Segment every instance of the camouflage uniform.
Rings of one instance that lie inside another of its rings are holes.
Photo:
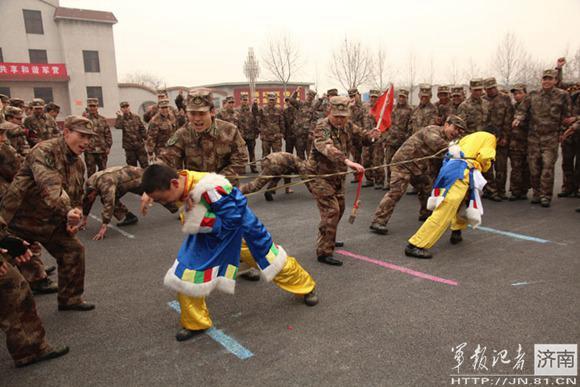
[[[6,143],[0,143],[0,202],[4,194],[8,188],[20,167],[21,163],[21,158],[16,151],[10,144]]]
[[[451,111],[451,106],[452,104],[450,98],[445,104],[441,99],[441,95],[445,94],[449,97],[450,90],[449,86],[439,86],[437,90],[437,95],[440,99],[433,105],[436,107],[437,111],[436,125],[440,126],[444,124]]]
[[[43,134],[41,136],[41,141],[51,139],[59,136],[62,135],[62,132],[58,125],[58,124],[55,118],[53,118],[50,114],[46,114],[47,121],[46,123],[46,127],[47,131]]]
[[[38,114],[34,113],[33,114],[25,118],[23,124],[24,128],[26,128],[28,132],[28,142],[32,148],[36,143],[56,137],[60,134],[60,131],[54,120],[45,113]]]
[[[293,105],[297,109],[295,118],[296,136],[296,153],[301,159],[305,160],[307,156],[309,136],[311,138],[311,133],[315,123],[316,117],[313,100],[301,101],[298,100],[296,91],[294,92],[289,99],[289,103]],[[311,95],[314,95],[313,91]]]
[[[167,142],[176,131],[176,121],[172,114],[170,113],[164,115],[160,112],[153,117],[149,123],[147,134],[146,147],[147,152],[150,157],[154,155],[158,157],[165,150]]]
[[[295,174],[306,174],[304,161],[297,156],[286,152],[277,152],[269,154],[266,158],[261,161],[261,175],[266,176],[286,175]],[[269,178],[258,177],[249,183],[241,185],[240,190],[242,193],[247,194],[261,190],[266,184],[270,183],[269,186],[275,186],[280,179],[278,178],[271,179]]]
[[[237,112],[233,109],[232,109],[225,108],[220,110],[221,111],[217,113],[216,118],[233,124],[237,127],[239,127],[239,117],[238,112]]]
[[[285,127],[283,111],[277,107],[266,106],[260,110],[259,120],[260,126],[260,138],[262,142],[262,158],[273,152],[280,152],[282,147],[282,139],[285,132]]]
[[[58,262],[58,299],[59,305],[81,304],[84,288],[84,247],[77,237],[69,235],[66,230],[67,213],[73,208],[81,206],[85,168],[83,160],[69,150],[63,136],[38,144],[29,154],[5,194],[0,206],[0,216],[8,225],[8,232],[30,242],[39,242]],[[20,267],[32,265],[31,272],[44,272],[43,264],[32,261]]]
[[[438,114],[437,108],[430,101],[424,104],[420,102],[418,106],[414,108],[410,119],[409,126],[411,130],[411,134],[414,134],[426,126],[435,125]],[[427,84],[420,84],[419,87],[419,97],[427,97],[431,98],[432,93],[431,90],[431,85]]]
[[[87,171],[87,176],[90,176],[98,170],[104,170],[107,166],[108,155],[112,146],[112,136],[111,131],[106,119],[99,114],[89,114],[87,117],[93,124],[96,135],[92,136],[90,144],[85,153],[85,159]]]
[[[396,204],[405,193],[408,187],[409,183],[415,187],[418,193],[418,198],[420,202],[420,215],[428,214],[427,203],[431,188],[431,164],[430,160],[423,160],[410,163],[395,165],[391,167],[390,191],[383,198],[376,209],[373,223],[385,226],[387,224],[394,210]],[[445,135],[443,127],[433,125],[422,129],[405,141],[392,158],[393,163],[429,156],[434,154],[448,147],[449,141]]]
[[[480,131],[487,130],[490,123],[490,118],[488,101],[483,98],[477,98],[472,95],[460,104],[456,114],[464,120],[467,126],[465,135]],[[475,79],[469,82],[472,89],[483,89],[483,79]]]
[[[285,146],[285,151],[288,153],[293,154],[296,147],[297,135],[296,121],[297,109],[289,103],[284,110],[284,114],[285,130],[284,134]]]
[[[146,130],[141,118],[137,115],[131,112],[117,116],[115,124],[115,128],[122,130],[122,146],[125,151],[127,165],[137,166],[138,162],[142,168],[146,168],[148,165],[147,153],[145,150]]]
[[[567,92],[555,87],[549,90],[535,90],[530,92],[516,111],[515,118],[521,122],[528,118],[530,123],[528,138],[528,159],[530,167],[530,174],[533,191],[534,199],[543,199],[550,201],[553,195],[554,175],[554,169],[558,154],[558,145],[563,126],[563,120],[571,115],[571,100]],[[548,70],[543,73],[555,77],[555,70]]]
[[[30,147],[23,128],[20,126],[11,122],[5,122],[0,125],[1,128],[6,131],[6,137],[11,146],[16,150],[18,154],[24,157],[29,153]]]
[[[386,139],[386,134],[385,133],[369,146],[363,148],[363,160],[365,169],[365,177],[368,182],[373,182],[376,188],[382,188],[384,183],[385,177],[384,168],[366,169],[367,168],[371,168],[379,166],[383,164],[385,156],[384,148]],[[377,123],[374,117],[370,114],[371,104],[365,104],[366,123],[367,127],[364,129],[371,130],[375,128]]]
[[[353,138],[350,150],[350,153],[352,157],[352,161],[362,164],[366,167],[370,167],[372,164],[372,159],[371,150],[367,147],[363,147],[358,138]],[[368,113],[368,109],[359,101],[354,102],[356,103],[350,105],[350,109],[351,113],[350,118],[351,122],[363,130],[367,130],[369,128]]]
[[[527,119],[526,121],[521,123],[518,127],[512,128],[509,140],[509,157],[511,166],[510,185],[511,196],[515,198],[520,197],[525,197],[529,189],[530,185],[529,165],[527,159],[527,142],[529,127],[529,123]],[[518,109],[521,103],[515,102],[514,105],[514,111]]]
[[[258,135],[257,124],[255,115],[250,106],[242,104],[237,112],[238,116],[238,128],[246,144],[249,156],[250,163],[254,163],[256,159],[255,156],[255,151],[256,139]],[[250,168],[252,172],[257,172],[255,164],[251,164]]]
[[[410,124],[411,116],[413,110],[411,106],[407,104],[397,104],[393,110],[391,119],[392,124],[386,134],[385,151],[385,164],[388,164],[392,162],[393,157],[402,144],[408,139],[411,134]],[[387,166],[387,176],[385,182],[385,187],[390,187],[391,173],[391,168]],[[406,90],[403,94],[407,95],[409,93],[405,94]]]
[[[562,152],[562,164],[563,176],[562,193],[579,196],[580,192],[580,92],[578,91],[574,94],[573,115],[577,117],[574,124],[575,129],[574,133],[565,139],[561,144]]]

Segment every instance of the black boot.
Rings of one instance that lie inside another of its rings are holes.
[[[123,221],[117,223],[118,228],[119,227],[122,227],[132,225],[137,223],[138,221],[138,217],[133,214],[134,213],[128,212]]]
[[[35,294],[50,294],[58,292],[58,285],[54,282],[48,278],[44,278],[44,279],[30,283],[30,287],[34,295]]]
[[[378,223],[373,222],[370,226],[369,228],[374,232],[381,235],[386,235],[388,232],[386,225],[382,225]]]
[[[33,364],[48,360],[57,358],[66,355],[69,351],[69,346],[59,346],[54,348],[50,351],[26,363],[20,363],[15,366],[18,368],[25,367]]]
[[[67,305],[59,305],[58,308],[59,311],[82,311],[80,312],[90,311],[95,309],[95,305],[85,302],[80,302],[82,303]]]
[[[56,266],[53,265],[48,267],[45,270],[46,274],[49,275],[53,273],[56,269]]]
[[[274,199],[271,191],[266,191],[265,193],[264,191],[264,196],[267,202],[268,201],[273,201]]]
[[[420,248],[409,243],[406,247],[405,250],[405,255],[421,259],[428,259],[432,258],[432,254],[426,249]]]
[[[340,247],[344,247],[344,242],[342,241],[335,241],[335,247],[342,248]]]
[[[318,258],[317,258],[320,263],[324,263],[329,265],[338,266],[342,266],[343,264],[343,262],[337,259],[332,256],[318,256]]]
[[[453,230],[450,239],[450,243],[454,245],[459,243],[463,241],[462,237],[462,233],[461,230]]]
[[[190,339],[200,334],[205,332],[205,330],[190,330],[185,328],[181,328],[177,333],[175,337],[177,341],[185,341]]]

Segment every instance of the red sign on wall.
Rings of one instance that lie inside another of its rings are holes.
[[[58,80],[65,81],[69,79],[65,64],[42,64],[20,63],[12,63],[0,62],[0,80],[19,81],[29,81],[44,80],[53,81]]]

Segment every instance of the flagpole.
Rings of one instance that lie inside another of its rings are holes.
[[[380,117],[376,125],[375,130],[377,130],[379,129],[382,122],[383,117],[388,103],[390,94],[392,89],[392,83],[390,83],[389,86],[386,97],[382,107]]]

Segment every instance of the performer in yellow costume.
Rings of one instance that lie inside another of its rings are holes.
[[[313,306],[319,302],[314,290],[316,283],[293,257],[289,256],[281,246],[274,243],[270,234],[248,206],[246,197],[223,176],[212,173],[206,173],[183,170],[179,172],[164,165],[152,165],[145,170],[142,182],[143,189],[150,198],[163,204],[176,203],[182,207],[181,217],[184,233],[188,234],[173,265],[166,274],[164,284],[177,292],[181,310],[181,328],[175,337],[179,341],[184,341],[211,327],[212,323],[204,298],[216,288],[233,295],[240,259],[258,270],[266,281],[272,281],[280,288],[296,295],[302,296],[306,305]]]
[[[437,242],[450,225],[452,230],[451,243],[456,244],[462,241],[462,231],[469,224],[476,228],[481,222],[481,216],[483,212],[480,195],[486,182],[481,174],[490,168],[495,157],[496,149],[496,137],[488,132],[477,132],[466,136],[460,140],[458,145],[452,145],[442,168],[435,182],[428,204],[428,209],[435,210],[432,214],[414,235],[409,239],[409,243],[405,249],[405,254],[411,257],[428,259],[433,256],[428,250]]]

